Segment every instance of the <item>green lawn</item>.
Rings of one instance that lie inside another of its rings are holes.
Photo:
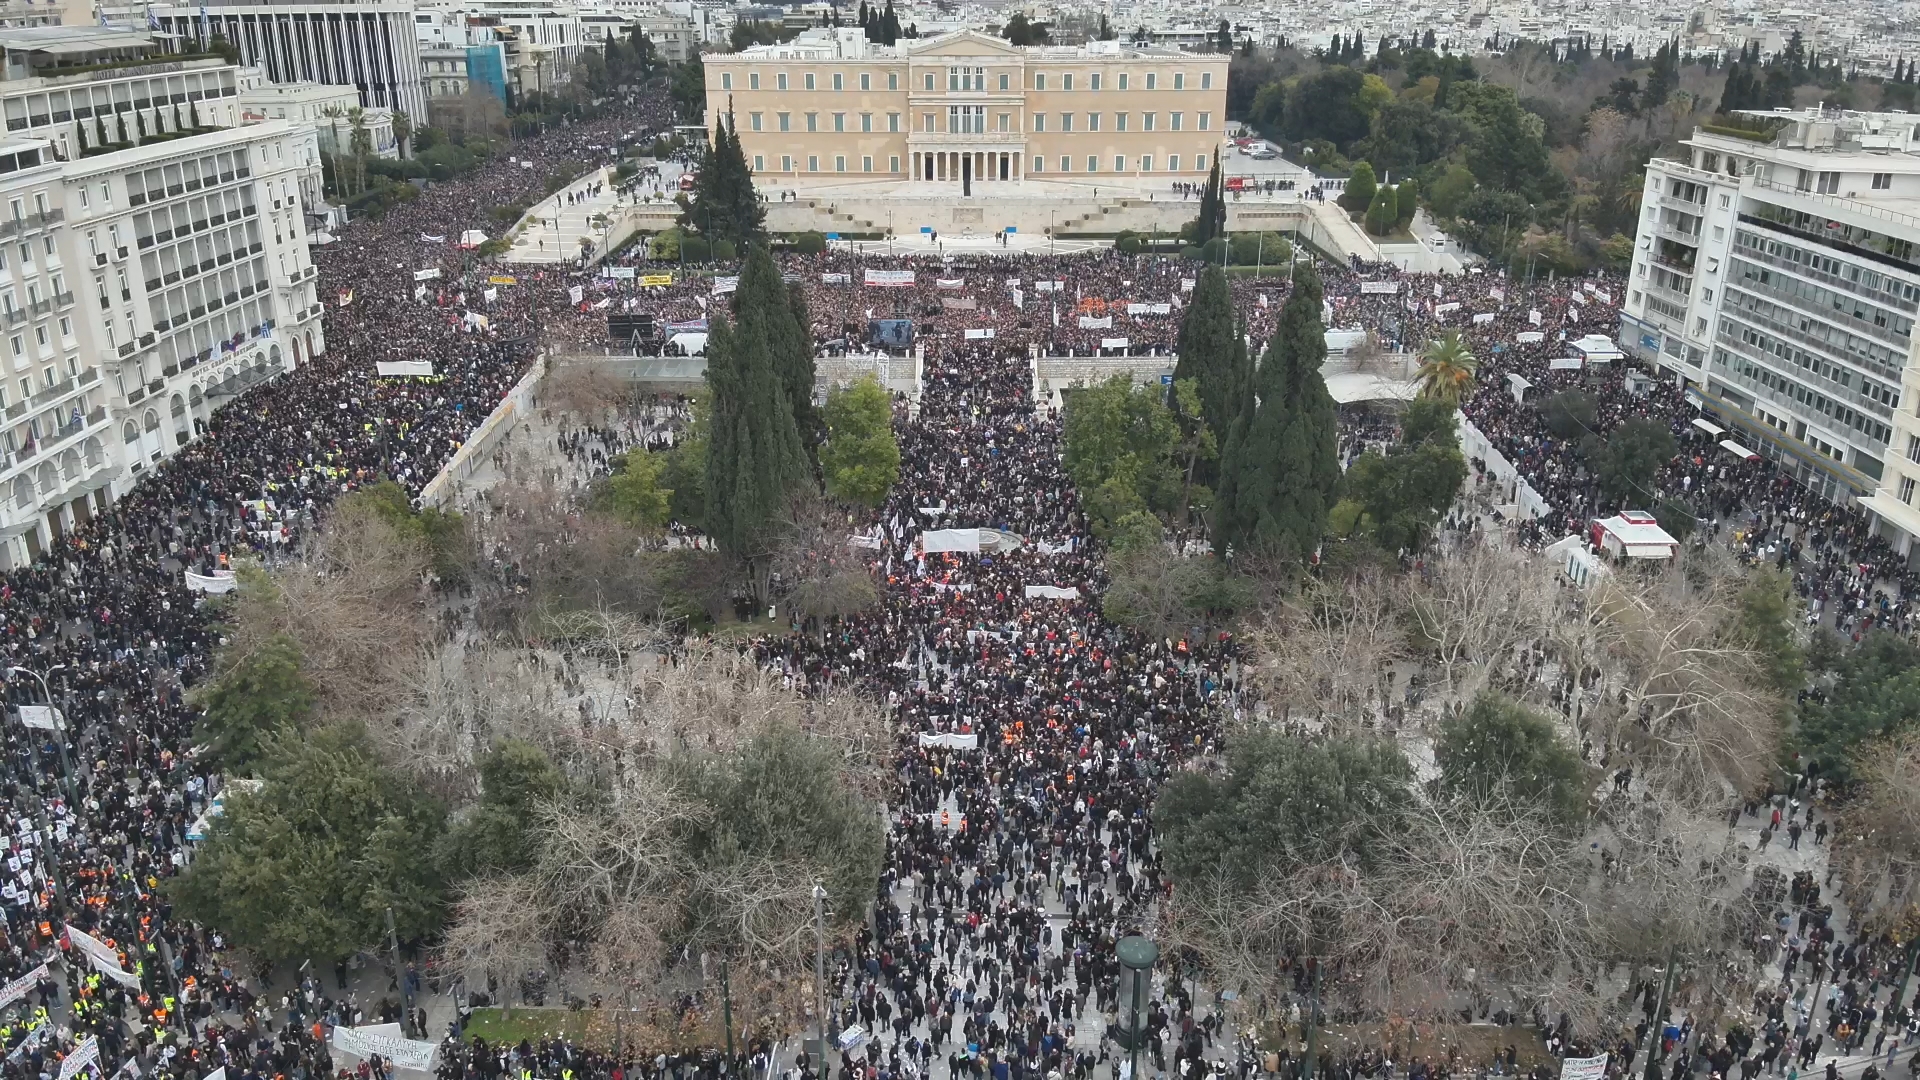
[[[581,1042],[586,1031],[588,1014],[561,1008],[516,1006],[507,1017],[500,1008],[482,1008],[474,1011],[466,1027],[468,1037],[478,1036],[492,1043],[517,1043],[523,1039],[539,1040],[558,1034],[573,1042]]]

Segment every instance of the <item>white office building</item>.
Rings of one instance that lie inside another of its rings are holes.
[[[352,84],[359,92],[362,106],[395,109],[424,120],[427,114],[411,0],[366,0],[362,3],[307,0],[291,3],[260,2],[216,3],[155,5],[150,9],[161,28],[191,43],[203,42],[202,15],[206,18],[206,35],[221,34],[241,53],[242,63],[260,67],[272,83]]]
[[[1648,166],[1642,218],[1622,314],[1621,346],[1685,382],[1690,398],[1742,445],[1775,458],[1796,477],[1829,497],[1857,496],[1906,536],[1920,534],[1920,515],[1906,499],[1899,514],[1886,500],[1886,485],[1913,495],[1909,472],[1920,478],[1920,442],[1904,450],[1920,394],[1911,335],[1920,293],[1920,117],[1897,113],[1859,113],[1817,109],[1746,114],[1738,127],[1699,128],[1685,142],[1686,160],[1654,159]]]
[[[325,349],[298,191],[315,134],[309,126],[272,121],[60,162],[48,139],[12,137],[0,144],[0,380],[0,566],[18,566],[129,489],[154,464],[201,435],[213,410],[243,390]]]

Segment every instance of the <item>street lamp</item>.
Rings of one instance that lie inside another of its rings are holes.
[[[63,911],[66,905],[64,882],[57,855],[54,848],[55,838],[45,813],[45,802],[38,797],[38,778],[41,772],[38,756],[38,742],[29,729],[28,742],[31,763],[35,777],[35,791],[33,797],[33,809],[41,835],[39,849],[53,883],[56,897]],[[19,667],[8,667],[9,675],[25,674],[33,676],[41,685],[48,702],[49,722],[58,724],[52,717],[58,713],[52,705],[52,698],[44,676],[30,669]],[[67,797],[71,803],[70,781],[66,781],[65,744],[63,739],[60,743],[62,758],[63,786],[67,788]],[[48,671],[60,671],[65,665],[56,665]]]
[[[1138,1080],[1138,1063],[1151,994],[1152,969],[1158,957],[1158,947],[1146,937],[1131,935],[1120,940],[1116,945],[1116,956],[1123,968],[1121,987],[1121,1022],[1129,1054],[1129,1070],[1127,1080]]]
[[[19,675],[23,674],[31,676],[40,684],[50,713],[49,719],[55,726],[54,730],[59,731],[60,716],[53,700],[48,683],[44,675],[31,669],[11,665],[8,669],[9,675]],[[62,737],[56,740],[60,751],[63,786],[68,789],[67,796],[71,798],[70,767],[68,761],[66,739]],[[50,674],[65,669],[65,664],[51,666],[46,673]]]

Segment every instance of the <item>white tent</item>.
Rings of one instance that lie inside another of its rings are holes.
[[[681,332],[673,335],[668,342],[669,346],[688,356],[703,355],[707,344],[708,334],[697,332]]]
[[[488,237],[482,230],[470,229],[461,233],[458,246],[468,248],[476,247],[487,242]]]
[[[1725,434],[1724,428],[1703,418],[1695,418],[1692,422],[1693,427],[1716,439]]]
[[[929,530],[921,534],[921,551],[926,554],[950,551],[973,553],[987,553],[1016,550],[1024,544],[1023,539],[1015,534],[992,529],[967,528],[959,529]]]
[[[1571,347],[1579,351],[1588,361],[1603,362],[1624,358],[1624,353],[1620,350],[1612,339],[1604,335],[1590,334],[1570,343]]]

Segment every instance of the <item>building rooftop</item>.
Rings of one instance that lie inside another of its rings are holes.
[[[861,28],[844,26],[811,28],[785,43],[752,46],[736,53],[708,53],[708,59],[730,56],[758,59],[789,60],[829,60],[902,58],[916,53],[932,51],[966,37],[973,37],[986,47],[1037,58],[1054,59],[1131,56],[1201,59],[1206,57],[1176,49],[1117,40],[1091,41],[1075,45],[1014,46],[976,29],[961,29],[915,39],[904,39],[892,46],[868,43]],[[1223,62],[1228,58],[1217,56]]]
[[[93,26],[39,26],[0,29],[0,47],[11,51],[36,52],[65,56],[135,49],[151,49],[154,43],[150,35],[135,30]]]

